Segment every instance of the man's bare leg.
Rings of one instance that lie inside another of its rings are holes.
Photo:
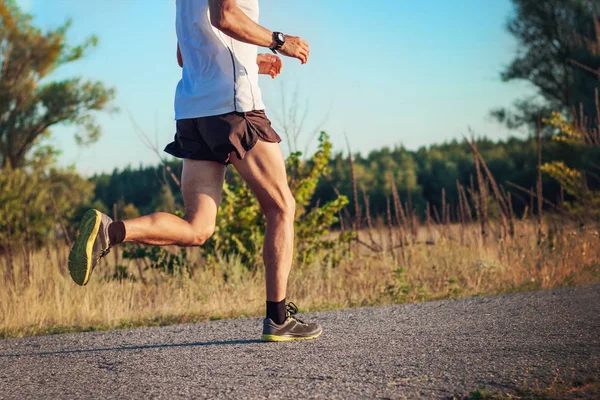
[[[288,185],[284,159],[282,152],[278,143],[270,143],[259,140],[255,147],[246,154],[244,160],[240,160],[232,153],[231,162],[244,180],[248,183],[255,194],[266,217],[266,229],[263,250],[263,255],[266,271],[266,285],[267,301],[278,302],[285,299],[287,287],[288,278],[292,264],[294,245],[294,225],[295,201]]]
[[[296,307],[285,303],[288,280],[293,258],[295,201],[288,185],[284,160],[279,144],[260,141],[248,152],[242,161],[231,155],[232,163],[254,192],[266,216],[266,229],[263,250],[263,257],[266,269],[267,316],[263,321],[262,341],[281,341],[315,339],[322,334],[322,327],[317,322],[307,323],[297,319],[293,316],[297,311]]]
[[[217,212],[220,201],[225,171],[225,165],[210,161],[195,161],[186,159],[183,163],[182,188],[185,210],[185,215],[183,219],[167,213],[158,213],[125,221],[113,221],[106,215],[95,209],[88,210],[82,218],[78,235],[73,244],[69,257],[68,267],[73,280],[80,285],[86,285],[94,268],[102,257],[106,255],[111,247],[124,241],[130,241],[153,245],[165,245],[196,246],[201,245],[213,234]]]
[[[200,246],[211,236],[214,231],[216,215],[221,196],[226,167],[216,162],[210,161],[201,161],[185,159],[183,163],[182,181],[181,182],[185,213],[183,219],[168,213],[160,212],[124,221],[125,229],[125,242],[135,242],[150,245]]]

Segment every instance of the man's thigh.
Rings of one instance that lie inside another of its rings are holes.
[[[225,176],[226,166],[220,163],[211,161],[184,159],[181,185],[185,210],[185,214],[184,219],[193,225],[198,224],[206,225],[208,223],[214,224],[222,193],[222,189]]]
[[[242,177],[249,185],[254,192],[262,207],[266,211],[274,208],[285,209],[290,205],[292,197],[288,184],[284,158],[279,143],[272,143],[259,140],[253,148],[247,152],[243,161],[232,155],[230,159],[231,162]]]

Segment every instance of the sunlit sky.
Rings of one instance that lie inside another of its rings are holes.
[[[496,139],[522,133],[509,131],[488,117],[490,109],[510,105],[514,99],[533,92],[526,84],[501,82],[499,73],[515,54],[516,42],[503,28],[512,8],[510,0],[432,0],[425,2],[402,0],[374,0],[370,1],[314,0],[292,1],[260,0],[260,23],[269,29],[303,37],[311,44],[310,62],[303,66],[296,60],[285,59],[282,74],[275,80],[262,76],[260,82],[269,117],[274,120],[281,108],[282,91],[289,99],[297,89],[299,101],[309,109],[304,131],[310,132],[324,119],[322,128],[330,134],[336,151],[345,150],[345,134],[354,151],[366,152],[385,146],[405,145],[408,149],[461,137],[471,127],[476,133]],[[100,81],[117,89],[115,104],[121,111],[116,114],[98,114],[103,133],[98,143],[86,148],[77,147],[73,139],[73,128],[55,126],[50,142],[62,151],[59,161],[63,165],[75,164],[81,173],[88,174],[131,166],[157,164],[158,157],[140,141],[133,128],[132,119],[162,148],[172,140],[175,131],[173,104],[174,89],[182,73],[176,62],[175,0],[20,0],[19,4],[33,15],[35,24],[43,28],[57,27],[70,17],[74,22],[68,34],[69,41],[76,44],[92,33],[99,37],[99,46],[83,59],[63,67],[52,75],[53,80],[77,76]],[[301,149],[307,144],[309,135],[305,134],[298,139]]]

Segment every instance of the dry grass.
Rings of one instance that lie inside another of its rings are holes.
[[[585,373],[580,377],[562,378],[558,370],[554,380],[550,385],[541,384],[537,381],[533,382],[523,382],[520,387],[513,388],[500,392],[489,391],[484,389],[474,391],[467,395],[461,395],[457,394],[451,397],[454,400],[507,400],[524,399],[547,400],[584,399],[596,399],[600,398],[600,380],[594,372]],[[597,366],[591,368],[592,372],[597,370]]]
[[[490,235],[484,240],[477,225],[437,225],[419,229],[415,239],[406,233],[401,246],[392,246],[394,232],[387,229],[376,229],[368,233],[362,232],[360,237],[369,236],[379,246],[377,251],[355,244],[339,264],[335,266],[323,259],[293,269],[289,287],[289,299],[300,305],[303,311],[432,300],[589,284],[600,281],[600,249],[597,231],[564,230],[546,235],[542,243],[538,243],[536,224],[517,222],[515,238],[494,239],[494,228],[501,232],[502,227],[490,224]],[[66,245],[34,252],[13,250],[12,259],[5,254],[0,260],[0,337],[11,337],[36,334],[153,325],[222,318],[261,315],[264,308],[264,284],[262,271],[250,272],[235,258],[208,263],[203,260],[198,249],[191,254],[197,267],[192,278],[185,275],[169,276],[153,271],[146,271],[146,283],[131,279],[120,281],[112,279],[114,260],[111,256],[95,272],[88,286],[79,288],[71,280],[66,269]],[[132,264],[129,271],[136,271]]]

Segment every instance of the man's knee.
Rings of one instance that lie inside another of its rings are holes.
[[[195,234],[193,238],[193,246],[201,246],[205,244],[208,239],[212,236],[215,230],[215,226],[214,225],[211,225],[207,226],[203,226],[205,227],[195,229]]]
[[[289,193],[283,196],[279,200],[274,202],[269,208],[264,211],[267,216],[271,215],[276,216],[282,218],[293,220],[295,215],[296,207],[296,202],[290,191]]]
[[[212,236],[215,230],[215,223],[209,225],[205,224],[194,224],[189,221],[187,221],[189,225],[189,233],[186,237],[185,242],[179,244],[182,246],[188,247],[201,246]]]

